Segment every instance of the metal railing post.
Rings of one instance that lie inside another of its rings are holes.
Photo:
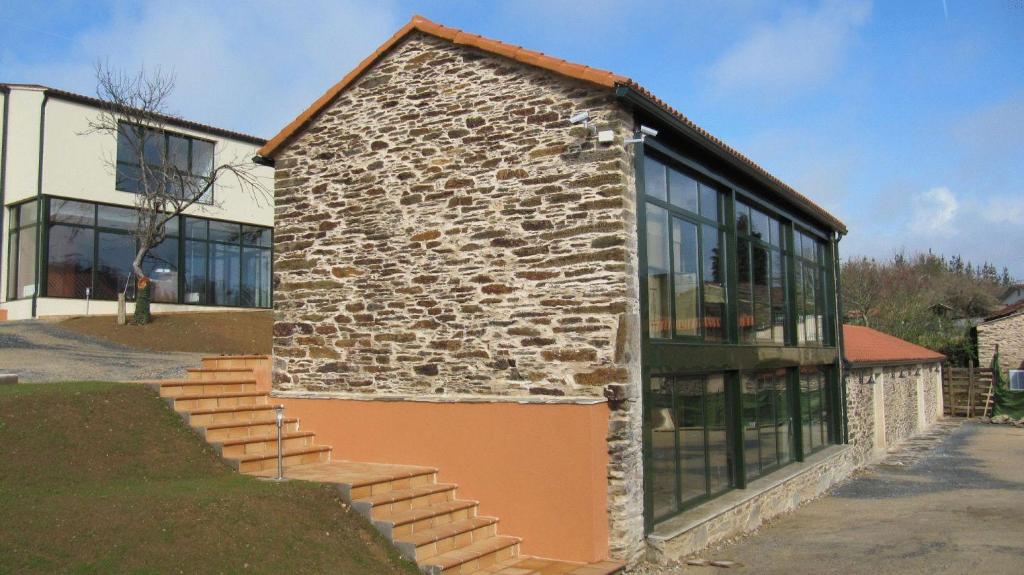
[[[283,474],[283,445],[282,441],[283,429],[283,418],[284,406],[279,404],[276,408],[277,447],[277,475],[276,479],[280,481],[284,479]]]

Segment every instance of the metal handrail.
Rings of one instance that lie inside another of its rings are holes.
[[[281,481],[284,479],[283,474],[283,446],[282,437],[283,433],[284,407],[283,405],[277,405],[275,409],[276,413],[277,443],[277,475],[276,480]]]

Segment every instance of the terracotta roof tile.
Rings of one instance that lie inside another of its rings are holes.
[[[441,25],[417,15],[340,81],[332,87],[260,149],[259,154],[265,157],[272,157],[276,151],[374,63],[406,36],[415,30],[456,43],[469,46],[583,81],[611,89],[622,86],[632,89],[671,115],[729,156],[751,168],[790,195],[805,208],[844,233],[846,228],[842,222],[738,151],[712,135],[681,113],[631,79],[613,72],[570,62],[538,52]]]
[[[876,364],[890,362],[904,362],[920,360],[940,361],[945,359],[944,355],[924,347],[909,342],[888,334],[863,326],[843,325],[844,355],[846,360],[853,364]]]

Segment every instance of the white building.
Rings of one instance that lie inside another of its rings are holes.
[[[126,157],[119,158],[117,137],[89,131],[89,123],[101,114],[101,100],[37,85],[0,84],[0,205],[0,287],[0,319],[6,313],[8,319],[116,313],[117,293],[125,291],[131,301],[135,284],[130,272],[135,246],[131,234],[135,221],[131,180],[124,176],[133,170]],[[271,307],[271,255],[273,216],[273,168],[259,166],[255,172],[267,190],[266,194],[243,189],[233,178],[218,179],[209,202],[194,205],[170,224],[167,239],[152,250],[144,266],[153,281],[153,312]],[[200,174],[216,162],[251,160],[264,139],[179,119],[167,118],[164,148],[186,151],[190,169]]]

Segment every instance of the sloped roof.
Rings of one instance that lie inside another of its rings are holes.
[[[407,23],[337,83],[331,87],[259,150],[259,155],[270,158],[299,131],[310,122],[343,91],[406,36],[418,31],[458,44],[472,47],[609,89],[628,88],[680,122],[708,144],[732,160],[754,171],[791,199],[842,233],[846,233],[847,227],[837,218],[738,151],[711,134],[630,78],[608,71],[570,62],[535,51],[435,23],[417,14]]]
[[[868,327],[843,324],[843,330],[844,358],[852,364],[870,364],[901,363],[924,360],[929,361],[940,361],[945,359],[945,355]]]
[[[1019,312],[1024,312],[1024,301],[1021,301],[1007,306],[984,318],[984,321],[989,321],[999,319],[1013,315]]]
[[[205,124],[170,115],[155,115],[163,121],[182,128],[203,132],[227,138],[262,146],[267,143],[265,139],[252,135]],[[35,84],[7,83],[0,83],[0,90],[6,91],[10,89],[27,88],[42,91],[51,97],[101,108],[107,106],[108,102],[98,98],[41,85]]]

